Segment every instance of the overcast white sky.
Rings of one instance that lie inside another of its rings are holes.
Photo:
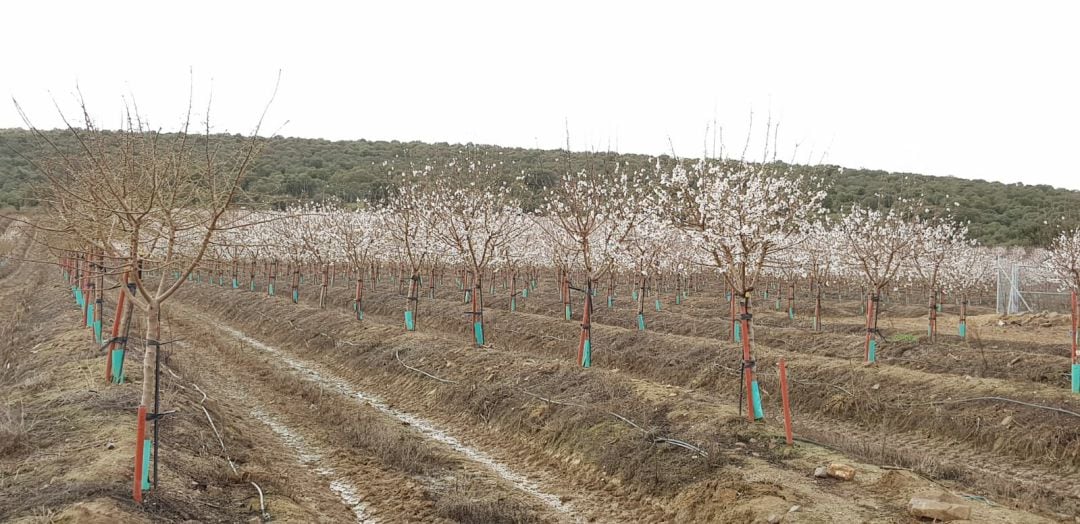
[[[39,127],[58,125],[50,95],[70,110],[77,81],[101,125],[117,123],[121,96],[133,92],[143,113],[165,128],[176,127],[186,101],[191,66],[198,99],[214,94],[212,121],[218,131],[249,132],[271,91],[278,68],[283,70],[280,92],[270,112],[270,127],[288,136],[469,142],[561,148],[568,119],[572,148],[647,153],[675,151],[681,156],[699,156],[706,144],[705,129],[716,117],[728,152],[739,156],[746,138],[750,112],[754,112],[750,157],[761,158],[767,115],[779,122],[779,158],[801,162],[834,164],[1080,189],[1080,165],[1074,155],[1080,139],[1080,2],[1069,2],[860,2],[572,2],[551,1],[470,3],[434,2],[185,2],[10,2],[0,15],[0,93],[16,97]],[[11,101],[0,103],[0,128],[23,125]]]

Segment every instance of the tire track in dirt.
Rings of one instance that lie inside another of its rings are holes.
[[[12,241],[14,245],[9,253],[0,259],[4,263],[0,265],[0,281],[6,280],[18,273],[22,272],[28,267],[36,265],[28,258],[37,240],[38,230],[29,225],[14,221],[10,221],[0,235],[9,235],[14,237]]]
[[[253,418],[268,428],[288,450],[292,451],[298,464],[314,472],[319,477],[328,481],[327,488],[337,496],[343,504],[355,515],[357,524],[372,524],[379,522],[368,513],[368,506],[353,483],[343,476],[338,474],[334,467],[326,464],[333,463],[333,459],[327,457],[321,446],[313,442],[311,438],[284,423],[279,415],[273,414],[263,405],[257,401],[251,399],[239,385],[232,383],[229,388],[234,400],[244,405]],[[191,346],[185,342],[178,340],[177,345],[190,351]]]
[[[353,387],[345,380],[331,373],[317,370],[315,364],[308,364],[287,354],[283,351],[255,339],[229,326],[219,323],[217,327],[234,338],[260,350],[271,354],[307,379],[330,387],[358,401],[369,405],[383,413],[411,426],[428,438],[444,444],[473,462],[483,465],[517,489],[540,501],[553,510],[564,516],[574,516],[573,506],[561,501],[560,497],[543,491],[537,483],[499,462],[483,451],[465,444],[445,431],[426,420],[410,413],[391,407],[375,395],[361,391]]]
[[[281,440],[284,444],[295,452],[300,463],[306,467],[314,467],[314,464],[327,460],[323,451],[317,446],[264,410],[262,406],[255,403],[250,415],[270,428]],[[315,472],[329,481],[329,489],[337,494],[341,500],[355,515],[358,523],[374,523],[378,521],[367,514],[367,506],[358,493],[358,489],[348,480],[339,476],[333,467],[323,465],[315,468]]]
[[[321,464],[328,463],[335,476],[329,487],[336,497],[354,495],[366,504],[365,513],[368,518],[396,522],[405,521],[448,522],[458,518],[454,512],[456,505],[483,504],[497,497],[507,507],[502,514],[515,516],[523,522],[571,521],[569,516],[557,517],[545,511],[542,505],[523,505],[518,499],[530,499],[488,472],[487,468],[459,457],[456,453],[435,443],[431,455],[419,456],[417,460],[448,458],[449,462],[410,473],[395,462],[386,462],[376,454],[382,451],[356,445],[354,433],[370,431],[355,420],[340,409],[357,409],[358,413],[370,412],[372,416],[389,418],[364,401],[349,395],[332,384],[315,382],[310,374],[300,372],[284,363],[281,355],[264,351],[223,331],[223,325],[174,302],[167,324],[184,329],[191,343],[200,345],[199,357],[183,364],[202,367],[240,407],[256,416],[259,408],[279,425],[277,438],[286,428],[292,435],[293,443],[314,446],[310,455],[319,455]],[[343,431],[334,415],[348,416],[354,430]],[[304,383],[313,384],[316,398],[306,396],[296,386]],[[472,490],[459,495],[452,490],[463,482]],[[393,445],[409,448],[410,443],[395,440]],[[405,428],[405,424],[395,420],[390,425]],[[324,409],[330,409],[331,419],[324,415]],[[268,399],[266,404],[251,398]],[[313,470],[324,477],[327,472]],[[301,462],[312,460],[308,455]]]

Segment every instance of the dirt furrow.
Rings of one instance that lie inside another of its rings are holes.
[[[295,452],[300,463],[307,467],[311,467],[326,460],[324,452],[317,446],[264,410],[262,406],[257,405],[250,411],[253,417],[267,426],[290,448]],[[339,476],[333,467],[325,465],[319,465],[315,470],[319,475],[329,481],[329,489],[339,495],[341,502],[351,509],[355,515],[358,523],[373,523],[378,522],[367,513],[367,507],[352,482]]]
[[[543,491],[535,482],[516,472],[506,465],[495,460],[486,453],[462,442],[442,429],[422,418],[407,412],[391,407],[375,395],[356,389],[345,380],[327,371],[319,371],[317,364],[305,362],[287,355],[281,350],[266,344],[224,324],[218,324],[219,328],[231,336],[260,350],[270,353],[309,380],[331,387],[346,395],[373,407],[381,412],[393,417],[410,426],[426,437],[446,445],[467,458],[486,467],[520,491],[534,497],[560,514],[573,515],[574,511],[571,505],[563,503],[558,496]]]
[[[369,352],[376,348],[368,348],[369,342],[364,342],[354,350],[350,341],[355,334],[366,339],[380,339],[383,333],[394,333],[396,323],[388,319],[382,319],[379,314],[369,314],[365,322],[348,321],[339,325],[340,319],[329,321],[332,317],[347,317],[348,313],[337,311],[320,311],[304,304],[298,306],[286,304],[284,300],[275,300],[269,297],[264,298],[245,293],[215,292],[213,287],[200,287],[200,304],[215,304],[209,311],[220,314],[220,309],[213,301],[219,299],[225,299],[226,318],[236,319],[251,318],[252,311],[246,308],[255,308],[255,313],[265,319],[248,322],[259,326],[261,336],[268,336],[270,340],[297,339],[307,354],[312,351],[319,355],[319,362],[335,362],[340,361],[340,365],[347,365],[348,359],[338,359],[351,351]],[[415,384],[398,391],[405,394],[395,396],[395,404],[405,399],[420,399],[432,394],[437,398],[443,397],[443,386],[438,385],[433,379],[420,377],[414,372],[405,372],[401,367],[390,363],[388,369],[375,362],[366,363],[356,362],[356,365],[365,366],[376,365],[369,370],[353,367],[351,371],[346,371],[346,367],[334,366],[335,370],[343,376],[355,377],[368,374],[372,380],[383,381],[387,378],[379,378],[384,371],[393,371],[395,367],[402,376],[410,376],[414,379],[406,380],[392,378],[387,386],[395,389],[403,385]],[[517,362],[523,358],[522,350],[511,350],[489,349],[481,352],[471,351],[460,353],[456,351],[444,354],[447,360],[446,367],[438,360],[437,353],[446,349],[438,349],[433,352],[417,352],[418,358],[421,353],[435,356],[435,368],[429,367],[429,371],[460,381],[459,375],[453,372],[457,366],[450,366],[449,361],[455,361],[460,366],[460,354],[486,354],[492,363],[499,362],[498,371],[493,367],[487,380],[494,376],[502,376],[509,373],[515,376],[529,376],[536,373],[523,368],[515,372],[508,367],[510,362]],[[431,333],[433,326],[440,324],[431,316],[432,312],[429,308],[428,334],[409,334],[408,338],[417,337],[418,344],[426,344],[429,340],[438,346],[446,346],[445,340],[458,340],[457,344],[462,344],[455,334]],[[714,393],[710,393],[694,407],[679,408],[677,412],[681,418],[689,411],[707,425],[706,419],[711,417],[712,409],[702,408],[717,401],[729,402],[727,397],[716,398]],[[548,361],[544,366],[560,362],[559,355],[534,352],[526,356],[530,360]],[[686,393],[696,395],[701,391],[681,388],[677,396],[682,399]],[[427,393],[417,381],[430,380],[428,388],[436,388]],[[612,373],[598,368],[588,375],[605,375]],[[658,390],[667,387],[657,382],[652,382],[650,388]],[[890,507],[894,501],[887,502],[879,499],[878,507]],[[409,405],[416,405],[422,411],[424,402],[407,401]],[[282,331],[289,332],[298,331],[296,335],[282,337]],[[274,319],[279,326],[274,330],[269,319]],[[483,441],[483,435],[476,435],[476,442]],[[311,331],[305,332],[303,325],[308,325]],[[720,414],[716,416],[731,418],[729,414]],[[670,390],[663,392],[663,397],[672,393]],[[400,344],[388,340],[386,344]],[[660,400],[662,395],[658,394],[653,396]],[[433,337],[443,337],[436,342]],[[389,325],[379,324],[385,320]],[[267,314],[258,312],[263,309]],[[362,335],[370,330],[370,334]],[[701,411],[705,414],[694,413]],[[468,381],[463,383],[468,386]]]
[[[171,313],[173,330],[183,330],[198,350],[188,355],[173,355],[188,364],[216,370],[217,379],[228,384],[237,402],[259,419],[259,409],[292,433],[293,443],[313,446],[325,471],[316,471],[325,477],[333,474],[329,489],[363,499],[365,515],[382,521],[477,522],[510,520],[517,522],[547,522],[572,520],[568,508],[558,513],[494,475],[486,465],[473,462],[455,450],[418,432],[419,419],[412,422],[389,416],[372,404],[379,399],[363,394],[333,374],[296,358],[177,304]]]

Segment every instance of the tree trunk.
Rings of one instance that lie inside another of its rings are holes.
[[[299,299],[299,287],[300,283],[301,269],[299,264],[295,264],[293,270],[293,274],[291,283],[292,293],[292,299],[294,303],[298,303]]]
[[[937,296],[937,290],[932,289],[930,294],[928,310],[929,308],[928,317],[928,335],[929,343],[933,344],[935,342],[937,329],[937,304],[936,300]]]
[[[585,301],[582,316],[581,332],[579,341],[578,356],[578,364],[585,368],[591,367],[591,356],[592,352],[591,341],[591,323],[592,301],[592,282],[591,275],[586,275],[586,284]]]
[[[483,311],[483,305],[482,272],[473,270],[472,275],[473,292],[471,297],[472,311],[472,317],[475,342],[478,347],[482,347],[485,343]]]
[[[876,362],[876,341],[874,337],[877,333],[877,324],[878,308],[880,301],[880,297],[879,293],[876,289],[867,296],[866,315],[865,357],[866,362]]]
[[[966,293],[960,295],[959,324],[958,333],[961,338],[966,339],[966,335],[967,329],[966,322],[968,299]]]
[[[357,320],[362,320],[363,318],[362,302],[364,289],[362,272],[358,269],[357,273],[354,304],[355,314]]]
[[[644,316],[643,312],[644,308],[645,294],[647,282],[646,277],[643,276],[640,281],[638,292],[638,309],[636,321],[638,330],[644,331],[646,328]]]
[[[743,363],[742,367],[746,392],[747,418],[752,421],[763,418],[759,407],[758,386],[754,374],[756,366],[751,353],[750,333],[751,327],[751,298],[749,293],[743,293],[741,324],[742,335]]]
[[[511,312],[516,312],[516,300],[517,292],[516,288],[517,284],[517,274],[518,274],[516,270],[512,270],[510,277],[510,283],[509,294],[510,292],[509,307]]]
[[[737,296],[734,288],[732,287],[729,292],[730,320],[731,324],[730,335],[731,341],[736,342],[740,341],[740,325],[737,320]]]
[[[147,327],[145,332],[146,348],[144,355],[142,370],[142,385],[140,401],[140,405],[149,407],[153,400],[155,388],[155,379],[154,366],[160,340],[160,304],[156,299],[149,302],[146,314]]]
[[[325,309],[329,280],[329,265],[324,263],[322,270],[322,276],[320,285],[319,302],[319,309]]]
[[[561,287],[563,306],[564,304],[564,315],[566,320],[571,320],[572,316],[572,308],[570,302],[570,291],[569,272],[564,270],[562,273],[562,282]]]
[[[790,283],[788,299],[788,313],[789,319],[794,320],[795,316],[795,299],[796,283],[794,279]]]
[[[822,297],[823,291],[817,291],[815,296],[814,317],[814,330],[819,332],[823,330],[822,323]]]
[[[407,299],[407,308],[405,314],[405,323],[407,331],[414,331],[416,328],[418,304],[419,273],[414,271],[410,278],[409,293]]]

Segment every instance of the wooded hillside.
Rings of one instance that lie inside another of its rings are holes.
[[[846,169],[839,166],[794,166],[797,173],[811,173],[824,179],[828,185],[827,207],[834,211],[855,202],[873,207],[890,205],[896,197],[921,197],[931,206],[960,203],[954,214],[959,220],[970,221],[970,235],[988,245],[1045,245],[1063,227],[1080,226],[1080,192],[1039,185],[1011,184],[860,169]],[[335,197],[348,201],[381,199],[393,181],[392,173],[422,166],[427,159],[445,158],[464,146],[458,144],[359,140],[345,141],[273,137],[244,184],[247,200],[277,207],[296,200]],[[0,206],[27,206],[35,203],[31,186],[37,175],[32,163],[48,159],[50,151],[24,129],[0,129]],[[479,155],[498,156],[506,167],[505,176],[521,177],[527,191],[537,195],[566,167],[566,151],[480,146],[474,146]],[[628,162],[631,167],[646,165],[654,160],[642,155],[603,153],[575,153],[570,160],[580,167],[590,162]],[[61,147],[69,148],[77,146],[68,134],[55,130],[48,135]]]

